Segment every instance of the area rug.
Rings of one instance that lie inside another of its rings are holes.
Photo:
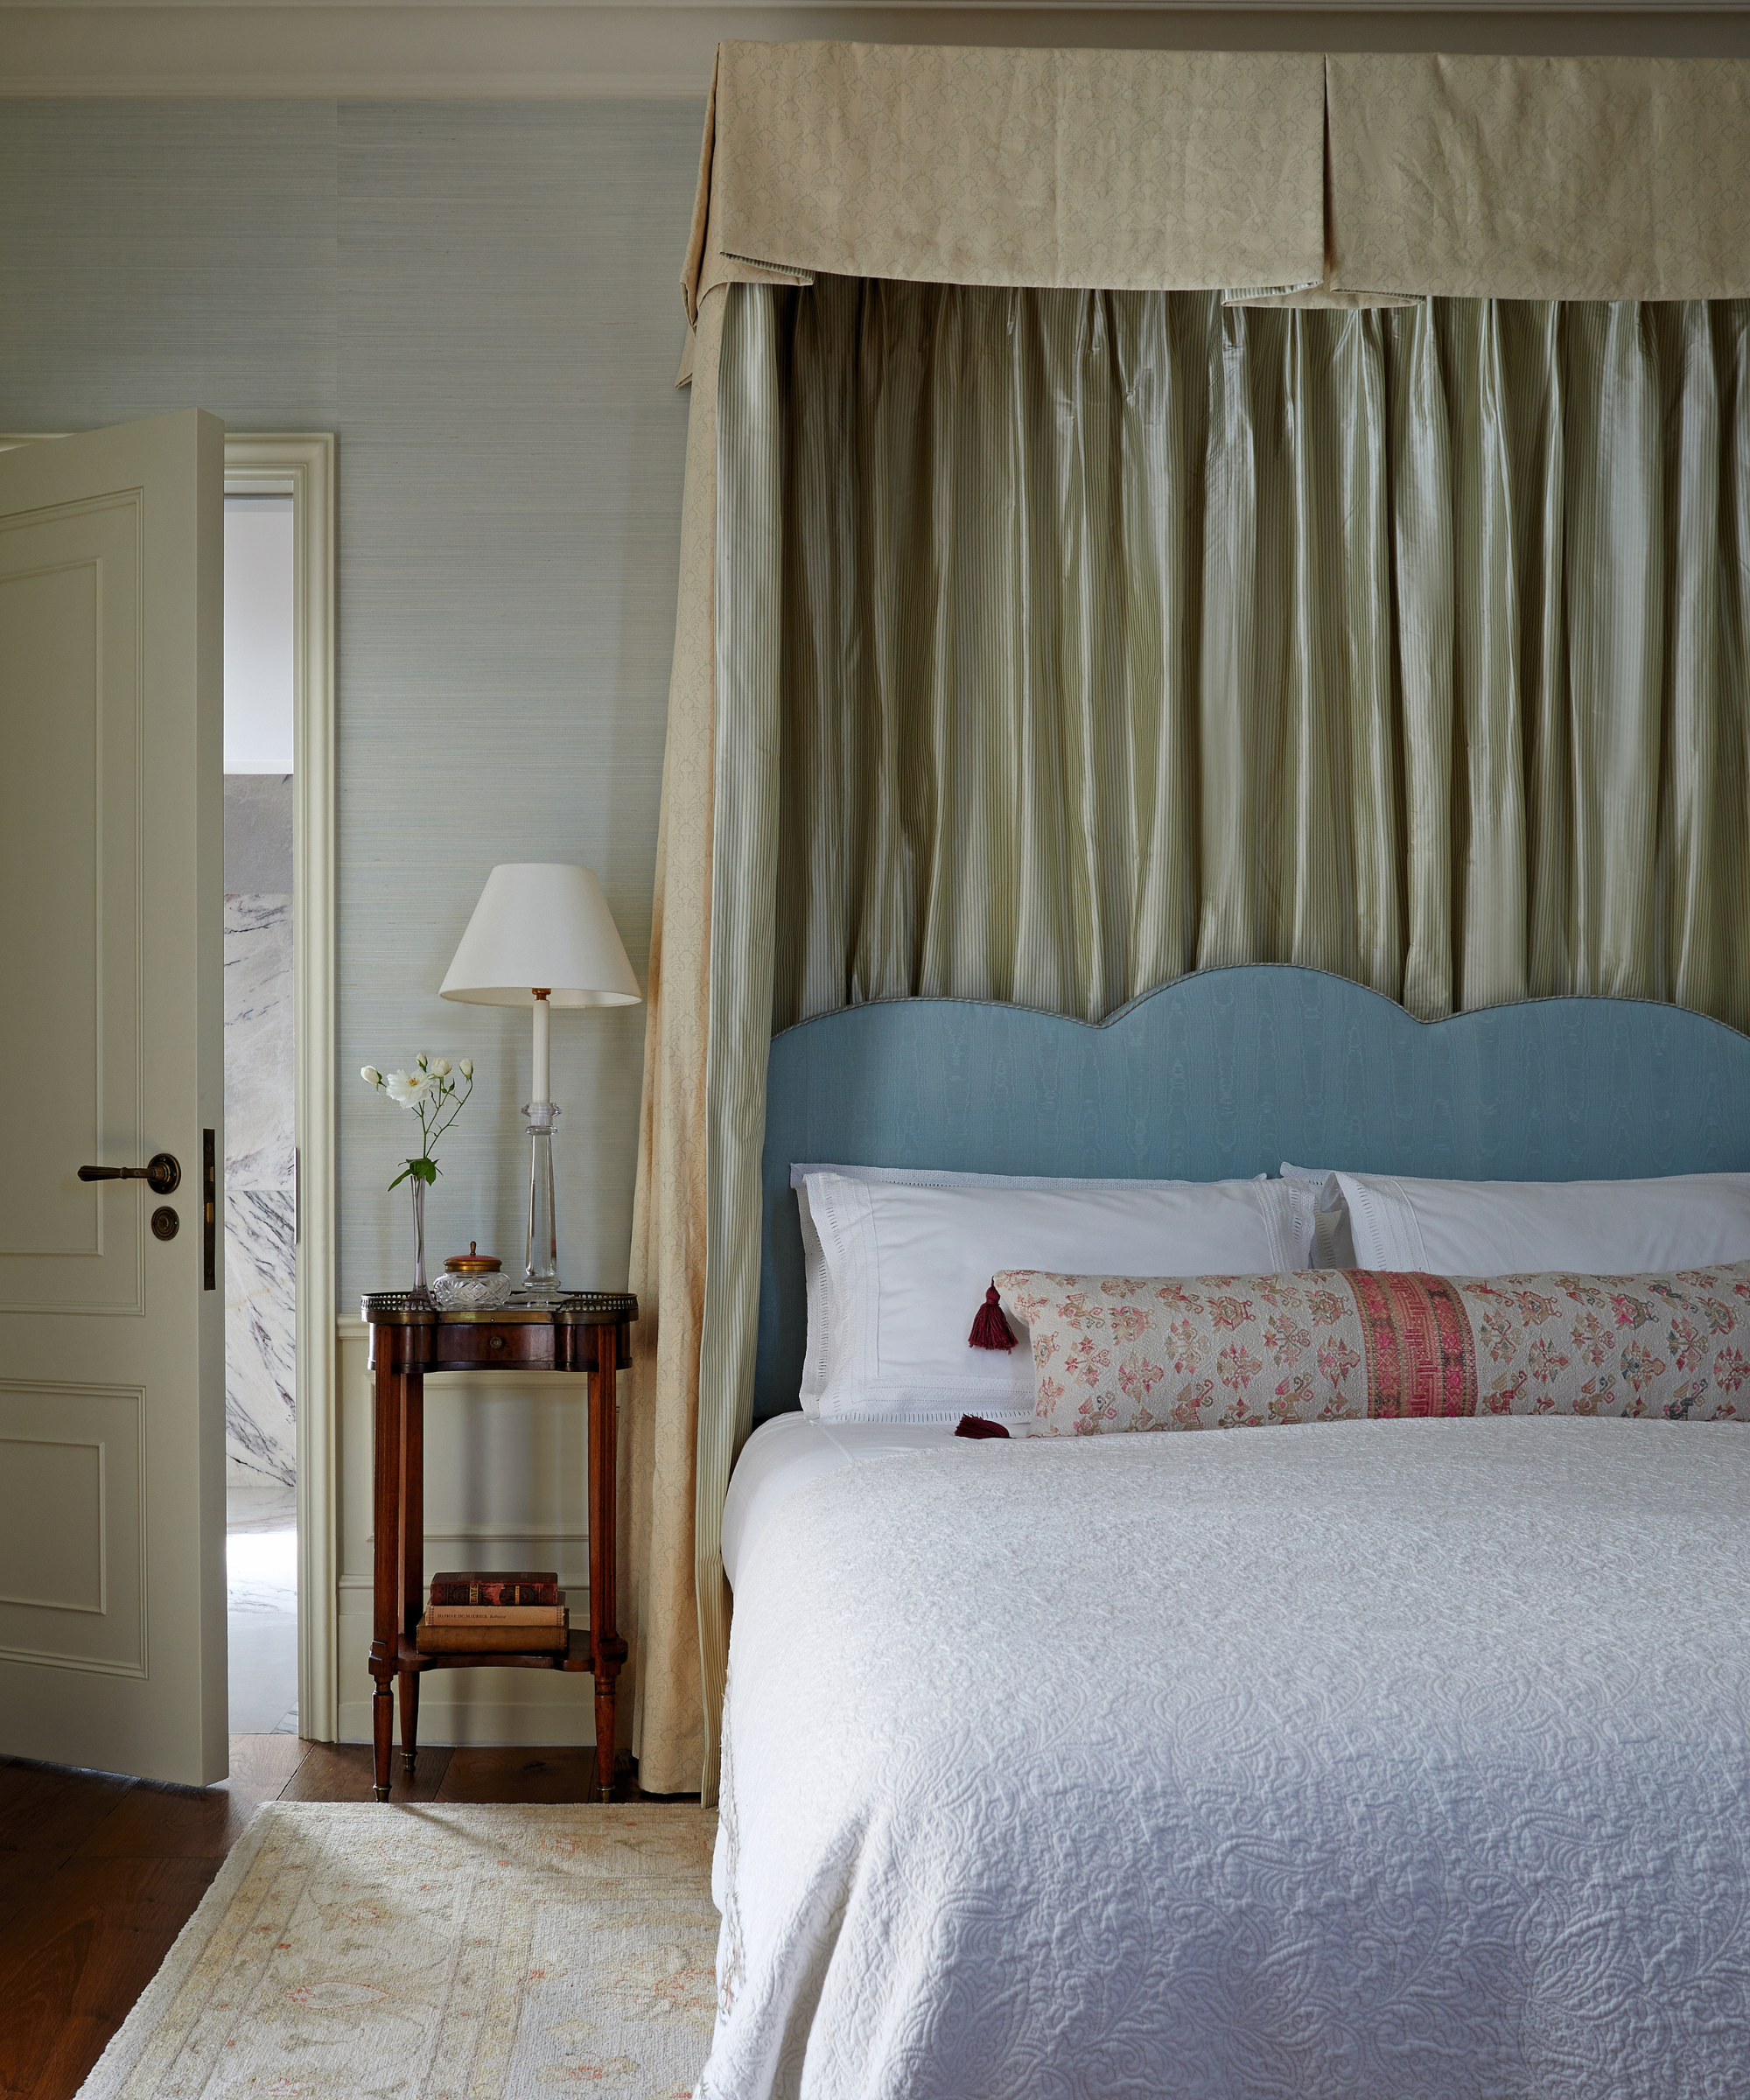
[[[717,1914],[710,1895],[715,1814],[679,1806],[467,1807],[274,1803],[261,1809],[150,1984],[81,2089],[80,2100],[532,2100],[573,2090],[613,2100],[674,2100],[690,2095],[708,2051],[714,2012]]]

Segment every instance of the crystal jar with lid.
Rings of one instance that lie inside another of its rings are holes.
[[[431,1280],[429,1293],[435,1306],[444,1311],[490,1311],[504,1306],[511,1297],[511,1278],[502,1272],[499,1258],[479,1254],[476,1242],[471,1242],[468,1255],[447,1257],[443,1272]]]

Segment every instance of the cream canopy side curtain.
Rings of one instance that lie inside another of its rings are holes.
[[[872,932],[797,848],[791,749],[804,724],[785,664],[796,600],[788,330],[817,273],[949,287],[1028,288],[1027,299],[1180,294],[1356,309],[1472,289],[1494,273],[1521,296],[1578,297],[1625,262],[1598,247],[1590,200],[1620,193],[1631,249],[1653,256],[1648,296],[1750,294],[1750,154],[1741,153],[1748,68],[1607,61],[1325,60],[1302,54],[1015,52],[817,44],[720,47],[683,279],[693,391],[654,932],[632,1281],[640,1298],[626,1490],[637,1750],[646,1789],[715,1793],[730,1610],[718,1548],[727,1474],[749,1424],[757,1294],[765,1062],[774,1018],[833,998],[913,994],[938,968],[892,934],[892,852],[928,865],[952,808],[920,806],[863,835],[877,858],[860,893],[889,913],[883,965],[864,982],[856,948]],[[1112,912],[1111,866],[1089,864],[1111,964],[1090,986],[1072,911],[1058,914],[1053,955],[998,960],[992,981],[1064,986],[1040,997],[1090,1011],[1214,955],[1193,917],[1135,942]],[[1346,900],[1291,855],[1257,926],[1317,924],[1354,950],[1358,925]],[[1365,974],[1425,984],[1416,999],[1438,1004],[1447,945],[1437,941],[1424,981],[1378,916]],[[1390,339],[1364,313],[1342,335],[1357,373],[1382,370],[1386,348],[1435,342],[1428,318]],[[1295,363],[1340,341],[1286,315],[1264,315]],[[1295,488],[1312,530],[1334,487],[1317,458]],[[1245,379],[1243,316],[1234,315],[1217,362]],[[1170,820],[1155,844],[1155,875],[1186,886],[1161,859],[1190,850]],[[1304,718],[1308,749],[1335,750],[1327,701]],[[808,894],[777,911],[780,846],[786,872],[807,867]],[[1481,205],[1444,220],[1428,200],[1449,183]],[[1205,467],[1159,513],[1202,512]],[[1326,652],[1337,690],[1355,637],[1332,629]],[[1220,745],[1224,689],[1206,680],[1200,704]],[[1221,593],[1219,558],[1194,574],[1205,611]],[[1552,187],[1575,208],[1558,239],[1548,236]],[[1379,832],[1376,866],[1394,873],[1403,840]],[[1278,704],[1261,683],[1243,701],[1262,724]],[[1110,713],[1110,694],[1089,687],[1090,722]],[[1206,326],[1186,310],[1172,324],[1183,342]],[[871,695],[816,685],[827,706]],[[1397,761],[1389,726],[1377,747],[1387,774]],[[857,558],[892,559],[878,534]],[[1146,679],[1120,696],[1147,712]],[[991,922],[1023,923],[1005,895]],[[940,989],[967,982],[950,957]],[[1365,466],[1366,447],[1329,458]],[[1626,95],[1630,122],[1605,121]]]
[[[714,800],[714,633],[717,461],[717,370],[724,302],[720,285],[695,313],[690,337],[692,388],[686,458],[676,644],[670,688],[654,903],[643,1086],[629,1273],[641,1313],[634,1327],[628,1462],[621,1466],[621,1537],[626,1541],[626,1619],[634,1630],[632,1739],[641,1788],[651,1793],[691,1792],[705,1767],[707,1750],[701,1670],[701,1613],[695,1564],[699,1352],[705,1306],[710,869]]]

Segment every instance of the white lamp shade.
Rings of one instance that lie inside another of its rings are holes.
[[[508,864],[494,867],[440,989],[440,997],[462,1002],[512,1006],[531,1006],[535,988],[548,989],[554,1006],[619,1005],[640,1001],[636,981],[596,876],[586,868],[555,864]]]

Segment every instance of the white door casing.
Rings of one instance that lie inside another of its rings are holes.
[[[331,433],[228,433],[225,438],[226,494],[287,495],[294,506],[293,789],[297,1203],[296,1405],[298,1557],[298,1709],[300,1734],[323,1742],[338,1739],[339,1444],[336,1425],[334,989],[334,571],[335,438]]]
[[[227,1773],[222,1238],[214,1218],[213,1282],[206,1281],[203,1133],[222,1163],[222,424],[192,410],[0,453],[0,981],[6,988],[7,1101],[0,1115],[0,1752],[200,1786]],[[162,1151],[180,1163],[181,1185],[164,1195],[137,1181],[81,1183],[80,1166],[138,1166]],[[158,1237],[150,1222],[160,1208],[177,1214],[175,1236]]]

